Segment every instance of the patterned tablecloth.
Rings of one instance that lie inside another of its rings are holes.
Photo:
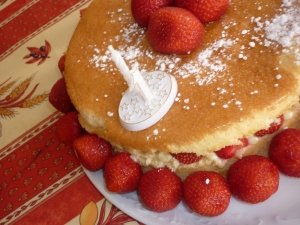
[[[111,224],[125,224],[129,225],[142,224],[122,212],[104,198],[88,179],[78,162],[71,144],[62,142],[58,139],[56,131],[56,122],[62,114],[56,111],[48,101],[48,96],[52,86],[62,75],[62,61],[70,39],[81,17],[91,0],[0,0],[0,224]]]

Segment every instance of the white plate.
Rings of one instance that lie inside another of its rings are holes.
[[[300,179],[296,178],[292,178],[282,175],[280,177],[280,183],[278,191],[265,202],[253,205],[241,202],[233,197],[232,196],[230,204],[226,212],[219,216],[210,218],[211,217],[204,217],[190,211],[182,202],[173,210],[162,213],[155,213],[144,208],[138,199],[137,193],[135,192],[124,194],[114,194],[108,191],[105,187],[102,170],[97,172],[90,172],[85,169],[85,172],[95,186],[112,204],[116,206],[125,213],[139,221],[148,225],[166,225],[170,224],[175,225],[192,225],[196,224],[223,225],[275,225],[300,225]]]

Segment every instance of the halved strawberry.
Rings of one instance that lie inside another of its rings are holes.
[[[104,178],[106,183],[106,187],[109,191],[117,193],[123,193],[130,192],[136,190],[139,182],[143,173],[141,166],[137,163],[131,158],[130,154],[123,152],[114,155],[109,158],[106,163],[104,169]]]
[[[264,129],[257,131],[254,135],[258,137],[262,137],[268,134],[271,134],[277,131],[282,125],[284,121],[284,117],[283,115],[279,115],[281,116],[277,117],[278,121],[276,121],[270,124],[270,127],[268,129]]]
[[[138,193],[142,202],[143,202],[146,207],[153,211],[158,212],[162,212],[173,209],[178,205],[182,198],[183,192],[183,184],[180,178],[173,172],[167,168],[157,168],[149,171],[145,173],[142,177],[138,186]]]
[[[267,199],[277,191],[279,184],[279,171],[276,165],[269,159],[265,157],[257,155],[251,155],[243,158],[234,163],[229,169],[228,173],[227,178],[230,188],[232,195],[245,202],[251,203],[253,204],[265,201]]]
[[[65,113],[76,110],[72,103],[68,94],[67,91],[65,80],[64,78],[61,78],[54,84],[50,92],[49,97],[49,102],[59,111],[63,113]]]
[[[186,54],[192,51],[198,47],[202,41],[204,34],[204,29],[201,23],[192,13],[185,9],[176,7],[164,7],[155,11],[150,17],[148,28],[148,35],[151,43],[155,50],[161,53],[180,54]]]
[[[247,138],[241,138],[239,139],[242,143],[239,145],[237,145],[227,146],[215,152],[218,156],[219,157],[223,159],[229,159],[235,156],[236,152],[241,149],[249,145],[248,140]]]
[[[150,15],[155,11],[160,8],[168,6],[171,6],[173,2],[173,0],[131,0],[131,11],[134,18],[138,25],[143,27],[147,27],[148,25]]]
[[[205,23],[215,21],[219,19],[226,11],[228,7],[229,1],[227,0],[175,0],[175,4],[176,6],[184,8],[190,11],[203,23]]]
[[[111,147],[110,143],[94,134],[92,134],[86,133],[78,138],[73,142],[73,146],[77,154],[79,162],[87,169],[91,171],[95,171],[99,170],[103,168],[105,163],[109,156],[111,156]]]
[[[68,141],[72,142],[77,138],[84,134],[84,130],[79,122],[78,117],[78,112],[76,111],[71,111],[73,112],[68,112],[68,113],[64,115],[59,118],[56,125],[57,127],[57,131],[59,138],[63,141]]]
[[[292,128],[284,130],[276,135],[272,140],[270,144],[269,150],[269,154],[270,158],[278,167],[281,172],[286,175],[296,177],[300,177],[300,130]]]
[[[202,215],[207,216],[216,216],[222,214],[227,208],[230,202],[231,193],[227,182],[225,178],[219,174],[215,172],[209,171],[198,171],[188,176],[184,182],[184,200],[187,206],[192,210]]]
[[[177,159],[180,163],[185,164],[191,164],[197,162],[202,159],[203,156],[200,156],[194,153],[179,153],[175,154],[171,154],[173,157]]]

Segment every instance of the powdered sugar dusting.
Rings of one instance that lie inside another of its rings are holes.
[[[196,78],[196,82],[200,85],[207,84],[211,83],[218,73],[222,72],[226,69],[226,65],[222,61],[215,57],[212,57],[213,53],[216,52],[233,45],[235,41],[228,39],[229,40],[223,39],[221,39],[213,44],[209,47],[207,48],[198,55],[198,61],[200,65],[199,66],[205,70],[210,71],[208,76],[204,77],[197,75]],[[228,60],[230,60],[230,56],[228,56]]]
[[[102,47],[91,45],[88,47],[94,50],[94,55],[90,60],[90,64],[100,70],[110,73],[115,71],[111,64],[110,54],[105,47],[111,43],[117,43],[116,49],[119,51],[130,67],[141,58],[145,61],[144,65],[140,63],[142,71],[146,70],[147,62],[155,61],[153,70],[158,70],[166,72],[180,79],[190,78],[190,84],[201,86],[215,83],[216,81],[221,80],[228,89],[222,87],[214,94],[219,95],[219,99],[226,95],[231,97],[223,98],[225,102],[220,102],[216,99],[208,104],[214,107],[221,107],[225,109],[234,106],[242,110],[243,102],[239,100],[235,93],[229,88],[234,86],[230,80],[230,75],[227,71],[227,62],[231,60],[235,60],[237,64],[251,59],[251,52],[257,48],[263,46],[267,48],[281,49],[286,52],[292,51],[296,59],[294,63],[300,66],[300,23],[294,21],[300,21],[300,7],[294,7],[298,0],[283,0],[281,6],[275,14],[274,18],[268,18],[268,16],[262,13],[252,16],[246,15],[244,20],[254,26],[243,27],[238,31],[239,37],[232,36],[229,30],[238,27],[238,22],[234,20],[223,24],[223,30],[213,43],[206,46],[190,61],[184,60],[184,57],[173,55],[158,55],[142,44],[141,43],[146,39],[146,29],[140,27],[135,23],[128,23],[132,18],[131,14],[122,9],[118,9],[107,13],[111,18],[106,22],[114,26],[114,24],[122,24],[119,34],[112,37],[108,35],[108,31],[102,31],[107,34],[107,39],[104,35],[103,43],[105,43]],[[282,74],[275,75],[274,87],[279,88]],[[185,110],[189,110],[196,107],[190,106],[185,100],[190,96],[185,96],[183,100]],[[254,97],[260,94],[255,88],[249,92],[249,96]],[[257,5],[257,11],[261,11],[268,6],[262,5]],[[179,96],[174,101],[181,102]],[[235,52],[230,49],[237,49]],[[227,80],[222,80],[225,76]]]
[[[270,22],[266,24],[266,36],[269,40],[273,40],[276,41],[284,47],[288,47],[292,45],[292,41],[296,41],[296,42],[299,46],[300,42],[300,7],[290,7],[291,5],[297,1],[298,0],[283,0],[282,8],[284,13],[280,15],[276,15]]]

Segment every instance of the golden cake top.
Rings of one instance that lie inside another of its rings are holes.
[[[103,0],[94,0],[84,14],[73,36],[67,53],[65,77],[72,102],[80,113],[82,123],[89,132],[96,133],[122,149],[129,150],[135,149],[146,152],[162,151],[175,153],[182,152],[194,152],[200,155],[204,155],[228,145],[238,143],[238,138],[243,136],[247,137],[260,129],[267,128],[273,120],[297,102],[300,91],[300,50],[300,3],[295,0],[274,1],[264,0],[250,2],[231,0],[226,14],[218,21],[205,25],[205,34],[203,42],[196,50],[187,55],[167,55],[156,52],[150,45],[145,28],[140,28],[131,16],[129,0],[110,0],[103,4]],[[111,59],[108,47],[110,45],[120,52],[129,67],[138,61],[141,71],[149,72],[156,70],[164,71],[176,77],[178,85],[178,94],[174,104],[166,116],[150,128],[136,132],[127,131],[119,124],[118,107],[123,94],[128,87],[122,76]]]

